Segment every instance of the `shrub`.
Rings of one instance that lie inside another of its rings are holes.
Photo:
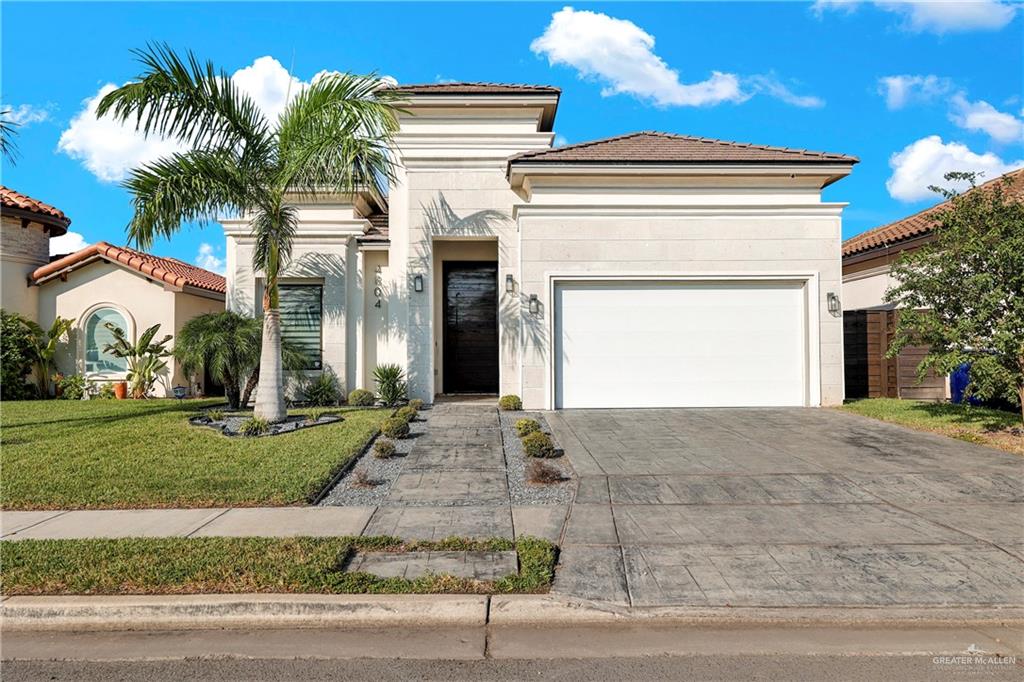
[[[33,333],[20,315],[0,310],[0,354],[2,358],[0,365],[0,400],[17,400],[31,398],[37,395],[35,387],[25,381],[32,371],[35,343]]]
[[[389,458],[395,455],[396,449],[395,443],[391,440],[382,438],[375,441],[373,448],[373,453],[375,457],[383,459]]]
[[[409,401],[408,406],[412,408],[418,412],[418,411],[422,410],[424,403],[421,399],[414,399]]]
[[[410,406],[400,408],[397,412],[395,416],[407,422],[411,422],[415,420],[418,415],[417,410]]]
[[[558,468],[540,460],[534,460],[529,463],[527,470],[527,481],[534,484],[552,484],[564,481],[566,478]]]
[[[535,431],[522,438],[522,443],[527,456],[539,458],[548,458],[553,457],[555,453],[553,443],[549,435],[539,431]]]
[[[110,400],[115,398],[115,393],[114,384],[107,382],[100,385],[97,396],[100,399]]]
[[[239,430],[244,436],[257,436],[265,434],[269,431],[270,425],[266,419],[254,416],[246,420],[240,425]]]
[[[307,381],[302,389],[306,404],[313,406],[323,406],[338,405],[341,395],[337,379],[333,372],[329,370],[325,370],[317,376]]]
[[[505,395],[500,398],[498,404],[500,409],[504,411],[518,411],[522,409],[522,402],[519,396],[515,395]]]
[[[222,421],[224,418],[224,414],[222,410],[218,409],[210,409],[205,412],[205,416],[212,421]]]
[[[86,381],[84,377],[80,375],[62,375],[58,374],[54,376],[55,384],[62,400],[81,400],[85,394],[86,386]]]
[[[388,406],[395,406],[407,397],[407,387],[403,370],[396,364],[377,365],[374,371],[374,379],[377,385],[378,395],[383,403]]]
[[[516,421],[514,426],[517,434],[520,438],[522,438],[531,433],[541,431],[539,422],[533,419],[525,418]]]
[[[393,439],[402,439],[409,435],[410,431],[410,427],[406,421],[396,417],[385,419],[381,426],[381,432],[386,436]]]
[[[361,468],[354,471],[352,475],[352,484],[358,487],[375,487],[379,482],[370,478],[370,476],[366,469]]]
[[[348,405],[356,407],[369,407],[374,405],[375,397],[372,392],[364,389],[355,389],[348,395]]]
[[[305,415],[305,421],[311,423],[315,423],[319,421],[322,417],[329,413],[322,409],[312,409],[307,411]]]

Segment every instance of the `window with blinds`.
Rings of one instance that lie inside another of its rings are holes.
[[[127,333],[127,327],[124,319],[118,311],[108,308],[102,308],[90,315],[85,325],[84,359],[85,371],[90,373],[125,372],[128,364],[124,358],[119,358],[103,351],[105,346],[114,342],[115,337],[104,323],[110,323]]]
[[[280,284],[279,289],[279,298],[282,332],[282,338],[301,350],[307,361],[302,369],[322,369],[322,286],[305,284]]]

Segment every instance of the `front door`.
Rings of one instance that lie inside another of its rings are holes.
[[[445,261],[443,265],[443,388],[445,393],[497,393],[498,387],[497,262]]]

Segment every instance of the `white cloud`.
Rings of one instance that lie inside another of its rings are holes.
[[[959,93],[952,98],[952,110],[950,114],[950,119],[961,128],[974,132],[983,132],[996,141],[1006,143],[1024,140],[1024,122],[1012,114],[999,111],[986,101],[969,101],[963,94]]]
[[[951,171],[982,172],[988,180],[1024,165],[1024,159],[1006,162],[992,152],[977,154],[961,143],[955,142],[944,143],[939,135],[932,135],[915,141],[890,157],[889,164],[893,172],[885,184],[890,195],[899,201],[910,202],[936,197],[928,188],[932,185],[949,186],[943,176]],[[964,189],[966,185],[956,186],[956,189]]]
[[[803,108],[819,108],[825,105],[824,100],[816,96],[795,94],[783,83],[772,74],[751,76],[745,80],[752,91],[765,94],[791,105]]]
[[[560,134],[556,134],[553,141],[553,147],[561,147],[565,146],[569,143],[566,137]]]
[[[1018,9],[1017,4],[1000,0],[900,0],[896,1],[878,1],[871,3],[882,10],[902,16],[901,28],[913,32],[930,32],[938,34],[979,30],[999,30],[1012,21]],[[854,0],[817,0],[812,6],[812,10],[819,18],[827,11],[839,11],[846,14],[853,12],[861,3]]]
[[[201,243],[195,260],[195,264],[202,268],[206,269],[221,275],[225,275],[225,260],[216,255],[217,249],[213,245],[206,243]]]
[[[74,231],[70,231],[60,237],[54,237],[49,240],[49,252],[50,256],[70,254],[78,251],[90,245],[83,235]]]
[[[48,108],[42,108],[27,104],[15,106],[11,106],[7,116],[9,121],[20,126],[25,126],[46,121],[50,119],[50,112]]]
[[[262,111],[268,121],[276,122],[290,100],[304,89],[307,84],[294,77],[273,57],[264,56],[255,60],[253,64],[237,71],[230,77],[234,84],[249,96]]]
[[[912,103],[924,103],[932,100],[951,91],[952,83],[948,78],[944,78],[934,75],[903,75],[886,76],[879,79],[878,84],[879,94],[885,95],[887,108],[891,110],[898,110]]]

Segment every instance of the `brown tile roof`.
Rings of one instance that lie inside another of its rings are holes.
[[[371,228],[361,236],[356,240],[363,243],[372,242],[385,242],[389,241],[389,224],[388,213],[377,213],[371,215],[366,218],[371,224]]]
[[[842,256],[850,256],[882,246],[890,246],[931,232],[936,225],[936,214],[949,207],[949,201],[945,201],[895,222],[868,230],[845,241],[842,246]],[[1011,183],[1007,194],[1013,198],[1024,201],[1024,167],[984,183],[971,191],[975,191],[990,187],[1008,177]]]
[[[641,163],[741,163],[776,162],[857,163],[856,157],[832,153],[767,146],[651,131],[642,131],[618,136],[551,149],[526,152],[511,157],[509,162],[596,163],[626,164]]]
[[[114,263],[119,263],[137,271],[153,279],[162,281],[174,287],[180,288],[188,286],[222,294],[226,293],[226,281],[224,277],[194,265],[175,259],[156,256],[126,247],[117,247],[102,241],[36,269],[31,275],[33,281],[40,283],[63,271],[76,268],[98,257]]]
[[[542,85],[478,82],[455,82],[453,83],[406,84],[397,85],[394,89],[399,92],[414,94],[449,95],[507,95],[560,94],[561,90],[557,87]]]
[[[66,233],[70,220],[63,212],[55,207],[4,186],[0,186],[0,205],[4,209],[14,209],[39,216],[44,223],[52,227],[51,236],[58,236]]]

